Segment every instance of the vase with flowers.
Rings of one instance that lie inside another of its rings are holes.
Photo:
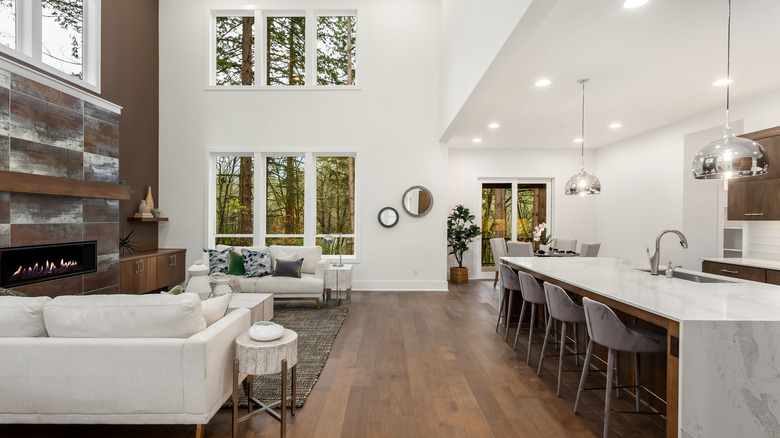
[[[551,242],[552,236],[545,233],[547,226],[546,222],[538,225],[534,228],[533,233],[533,237],[535,249],[547,252],[549,251],[549,243]]]

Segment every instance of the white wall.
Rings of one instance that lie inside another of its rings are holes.
[[[199,258],[206,241],[206,149],[250,149],[300,152],[312,148],[358,148],[362,151],[361,210],[356,213],[362,223],[359,264],[355,268],[355,290],[386,289],[407,290],[446,290],[447,149],[437,141],[439,56],[439,6],[437,0],[364,0],[328,2],[328,8],[358,8],[359,45],[357,70],[360,90],[305,91],[301,90],[247,91],[205,91],[209,9],[236,9],[252,2],[207,0],[165,0],[160,7],[160,75],[160,204],[171,220],[160,227],[160,247],[186,247],[188,263]],[[433,211],[423,218],[412,218],[401,209],[401,196],[408,187],[421,184],[432,191],[434,198]],[[399,225],[388,230],[377,224],[377,212],[384,206],[394,206],[400,213]],[[264,2],[267,8],[322,8],[322,1],[305,0]]]
[[[554,179],[552,191],[552,218],[548,218],[553,237],[570,238],[578,238],[578,244],[585,242],[596,242],[596,204],[598,196],[568,196],[563,193],[567,179],[580,170],[580,152],[578,148],[545,150],[537,149],[489,150],[477,149],[449,150],[449,207],[450,211],[456,204],[462,204],[467,207],[477,216],[479,225],[481,206],[481,184],[478,178],[550,178]],[[469,266],[469,277],[476,278],[480,269],[479,250],[480,241],[476,241],[464,255],[464,266]],[[591,170],[594,164],[594,151],[586,151],[586,169]]]

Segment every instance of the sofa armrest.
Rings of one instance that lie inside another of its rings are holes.
[[[325,280],[324,279],[324,273],[326,268],[331,264],[329,259],[325,259],[323,258],[318,261],[315,265],[315,271],[314,276],[317,278]]]

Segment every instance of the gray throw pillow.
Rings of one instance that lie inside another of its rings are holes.
[[[241,249],[245,271],[244,277],[261,277],[272,274],[270,250],[268,249],[264,249],[260,251],[254,251],[244,248]]]
[[[209,274],[219,273],[223,273],[227,274],[229,266],[229,253],[234,247],[230,247],[221,251],[213,249],[204,249],[209,255]]]
[[[303,258],[293,261],[281,260],[277,260],[276,264],[276,268],[272,276],[277,277],[286,277],[301,278],[301,267],[303,262]]]

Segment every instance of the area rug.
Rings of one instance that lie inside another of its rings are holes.
[[[302,407],[319,377],[327,359],[334,341],[342,325],[349,307],[342,305],[337,307],[324,307],[319,310],[311,308],[275,307],[272,321],[298,333],[298,350],[296,407]],[[279,400],[281,396],[281,374],[265,376],[258,376],[254,378],[254,396],[262,402],[268,404]],[[239,407],[247,407],[246,395],[240,387],[239,392]],[[232,397],[225,405],[232,406]],[[288,375],[288,385],[292,384]],[[292,387],[288,386],[288,395]]]

